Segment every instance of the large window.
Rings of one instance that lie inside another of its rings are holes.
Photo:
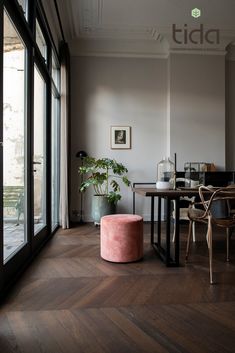
[[[38,21],[37,19],[36,22],[36,42],[41,53],[46,62],[47,56],[47,46],[46,41],[44,36],[40,25]]]
[[[33,169],[34,175],[34,234],[36,235],[46,224],[46,137],[45,139],[46,133],[46,84],[39,71],[35,65],[34,72],[34,123],[33,121],[34,129],[33,161],[34,171]]]
[[[52,53],[52,78],[54,86],[55,87],[57,92],[59,93],[60,91],[60,79],[59,81],[60,76],[59,65],[55,57],[55,55],[53,51]]]
[[[25,46],[19,34],[15,28],[8,14],[4,10],[4,52],[3,61],[4,65],[3,74],[3,144],[3,191],[4,223],[4,261],[6,261],[22,247],[26,241],[25,208],[26,192],[25,183],[26,179],[25,170],[25,97],[26,91],[25,78],[26,50]]]
[[[50,236],[58,224],[59,194],[59,142],[60,118],[59,59],[51,36],[51,32],[47,25],[47,21],[43,19],[44,14],[41,1],[35,0],[5,0],[0,3],[0,21],[4,25],[0,27],[0,42],[3,49],[0,53],[0,141],[0,160],[2,164],[0,170],[0,291],[5,288],[20,270],[38,250]]]
[[[18,2],[23,12],[26,19],[28,19],[28,0],[18,0]]]

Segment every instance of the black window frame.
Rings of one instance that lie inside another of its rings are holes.
[[[26,158],[30,167],[27,170],[27,180],[30,181],[26,186],[29,205],[27,216],[27,227],[30,231],[29,246],[20,250],[12,259],[5,264],[3,262],[3,234],[0,238],[0,293],[3,295],[5,291],[9,286],[17,277],[17,276],[34,257],[46,241],[52,236],[51,225],[51,218],[50,214],[51,210],[51,148],[50,142],[51,138],[51,93],[56,91],[57,98],[60,98],[60,92],[56,87],[52,79],[52,51],[60,67],[60,62],[58,52],[53,39],[42,4],[40,0],[32,0],[28,1],[28,15],[26,19],[21,7],[17,0],[3,0],[0,4],[0,68],[0,117],[2,121],[3,107],[3,12],[5,8],[21,37],[26,45],[28,54],[27,57],[27,71],[28,79],[26,80],[28,100],[26,106],[27,134],[26,138],[27,152]],[[32,188],[33,184],[32,161],[33,132],[33,122],[32,118],[34,111],[33,97],[34,91],[34,66],[35,64],[46,82],[46,125],[47,133],[45,137],[47,142],[46,150],[47,156],[47,165],[46,182],[48,186],[46,191],[47,213],[47,227],[44,234],[35,241],[33,233],[33,192]],[[45,61],[36,43],[36,18],[39,23],[45,39],[47,47],[47,60]],[[0,229],[3,229],[3,201],[0,197]],[[0,165],[0,185],[3,185],[3,161],[1,156]],[[2,141],[2,127],[0,130],[0,141]]]

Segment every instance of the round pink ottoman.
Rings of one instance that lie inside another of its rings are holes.
[[[101,257],[107,261],[116,262],[130,262],[140,260],[143,256],[143,219],[140,215],[122,214],[117,214],[113,215],[109,215],[101,217]]]

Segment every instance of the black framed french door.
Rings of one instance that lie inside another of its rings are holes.
[[[0,34],[1,56],[0,61],[1,67],[0,80],[1,84],[0,101],[1,114],[0,125],[0,161],[1,165],[0,174],[0,290],[8,286],[16,275],[41,247],[51,234],[51,177],[50,173],[51,155],[50,145],[51,135],[51,82],[48,63],[50,50],[46,50],[46,59],[40,51],[48,44],[42,42],[42,34],[39,22],[34,21],[37,25],[37,30],[33,25],[31,34],[29,26],[23,13],[16,11],[19,4],[12,0],[0,4]],[[34,19],[36,19],[36,1],[30,2]],[[34,30],[37,35],[33,36]]]
[[[31,168],[32,172],[31,183],[32,196],[31,200],[32,204],[32,243],[33,249],[38,247],[50,233],[51,214],[50,199],[50,172],[51,158],[50,151],[51,147],[50,140],[50,116],[51,106],[50,83],[44,70],[40,69],[40,65],[35,60],[33,70],[33,89],[34,93],[33,102],[33,121],[31,122],[32,132],[31,136],[32,154],[32,161]]]

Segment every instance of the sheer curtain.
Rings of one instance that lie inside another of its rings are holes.
[[[64,228],[69,228],[69,169],[69,133],[70,111],[70,88],[69,90],[70,82],[70,58],[68,46],[67,44],[63,42],[60,48],[61,66],[61,132],[60,155],[60,225]]]

